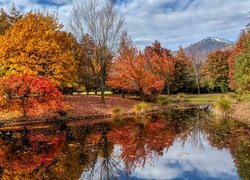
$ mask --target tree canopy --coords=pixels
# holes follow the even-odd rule
[[[54,82],[59,87],[61,88],[74,87],[77,80],[76,65],[72,48],[75,41],[72,35],[66,32],[62,31],[62,25],[58,23],[56,18],[51,15],[38,12],[30,12],[12,26],[0,40],[0,55],[1,71],[5,76],[11,74],[22,73],[45,76]]]

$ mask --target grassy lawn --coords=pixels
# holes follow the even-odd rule
[[[222,96],[222,94],[187,94],[186,93],[185,98],[188,103],[195,104],[211,104],[218,99],[218,98]]]
[[[184,97],[186,103],[193,104],[211,104],[216,101],[216,100],[222,96],[226,95],[227,94],[218,93],[220,94],[215,93],[213,94],[185,94]],[[243,95],[241,98],[242,102],[250,102],[250,94],[246,95]],[[125,98],[128,99],[133,99],[138,100],[139,98],[140,97],[130,94],[125,94]],[[105,91],[105,95],[111,96],[114,97],[121,97],[121,94],[114,94],[110,91]],[[179,95],[170,95],[170,97],[174,100]],[[87,94],[86,92],[82,92],[81,95],[85,95]],[[91,95],[95,95],[95,93],[93,92],[88,93]],[[230,95],[235,95],[235,93],[227,93]],[[102,92],[98,92],[98,95],[102,94],[100,93]],[[164,96],[168,96],[166,95],[161,95]]]
[[[222,96],[227,95],[227,94],[220,94],[222,93],[218,94],[214,93],[215,94],[186,94],[184,95],[185,103],[194,104],[211,104],[216,101],[216,100]],[[250,94],[246,95],[243,95],[241,98],[242,102],[250,102]],[[170,97],[174,100],[179,95],[170,95]],[[230,95],[236,95],[233,93],[228,93],[229,96]]]
[[[244,95],[242,98],[242,101],[245,102],[250,102],[250,94],[246,94],[248,95]]]
[[[104,93],[105,95],[109,95],[114,94],[110,91],[105,91]],[[87,92],[81,92],[83,93],[79,93],[79,94],[83,95],[87,95]],[[95,95],[95,92],[89,92],[89,95]],[[98,91],[97,94],[99,95],[102,93]],[[74,93],[74,94],[78,94],[78,93]]]

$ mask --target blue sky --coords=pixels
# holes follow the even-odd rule
[[[250,7],[250,0],[116,0],[118,8],[121,13],[125,18],[126,25],[126,29],[132,37],[135,42],[140,45],[147,45],[155,40],[159,40],[162,44],[164,46],[173,50],[177,49],[180,45],[185,46],[207,37],[218,37],[227,39],[233,41],[235,41],[241,31],[248,22],[246,19],[249,15]],[[16,0],[16,5],[24,11],[26,12],[32,9],[46,9],[57,12],[61,23],[63,23],[67,28],[68,19],[75,0]],[[7,9],[12,2],[11,0],[0,0],[0,5]],[[85,0],[77,0],[81,2]]]

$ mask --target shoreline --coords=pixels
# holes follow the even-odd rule
[[[124,112],[122,114],[122,118],[132,118],[137,116],[136,112],[133,111],[133,106],[141,101],[130,99],[123,99],[119,97],[113,96],[106,96],[107,103],[103,105],[99,103],[99,96],[75,95],[69,95],[64,97],[64,99],[71,107],[65,116],[54,115],[52,116],[44,116],[32,118],[24,120],[15,119],[5,120],[0,120],[0,131],[4,131],[7,129],[19,129],[25,127],[54,125],[63,123],[67,124],[76,122],[80,121],[88,124],[89,123],[112,121],[112,109],[117,106],[121,107]],[[180,109],[197,108],[203,110],[209,110],[211,103],[199,103],[193,104],[189,102],[185,101],[183,102],[171,103],[166,106],[161,106],[155,103],[147,103],[150,105],[150,109],[142,114],[145,115],[150,115],[154,114],[161,113],[170,109]],[[248,117],[250,117],[250,103],[248,102],[235,103],[230,114],[229,113],[229,117],[242,122],[248,125],[250,124]],[[85,107],[91,107],[89,109]]]

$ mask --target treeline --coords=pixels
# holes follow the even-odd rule
[[[35,11],[23,14],[13,5],[9,11],[2,9],[0,13],[0,60],[1,64],[0,69],[1,77],[6,77],[15,74],[28,74],[48,77],[63,93],[70,93],[76,91],[96,92],[101,90],[102,94],[102,102],[104,102],[104,91],[108,89],[123,92],[131,92],[138,93],[142,99],[148,100],[152,100],[160,93],[170,93],[185,92],[190,93],[213,92],[225,92],[231,90],[241,93],[250,92],[250,36],[248,30],[244,31],[238,41],[235,48],[230,50],[211,52],[208,56],[206,61],[202,61],[194,56],[188,57],[181,47],[176,54],[167,49],[162,47],[159,41],[155,41],[151,46],[145,47],[142,51],[136,48],[129,36],[123,29],[124,21],[115,8],[113,4],[108,2],[100,8],[97,1],[87,1],[84,3],[74,6],[70,19],[70,26],[71,32],[65,31],[62,24],[58,23],[58,19],[52,13]]]
[[[184,50],[181,47],[174,55],[169,50],[161,47],[160,42],[156,41],[150,46],[146,47],[143,51],[139,51],[132,43],[131,39],[126,36],[123,37],[115,62],[112,66],[108,78],[108,83],[111,87],[125,91],[130,91],[139,92],[142,98],[151,99],[161,92],[168,93],[176,93],[180,92],[191,93],[210,93],[214,92],[221,93],[232,91],[239,93],[250,93],[250,35],[248,30],[245,30],[240,37],[234,48],[214,51],[208,54],[206,60],[198,59],[193,55],[189,57],[185,54]]]

